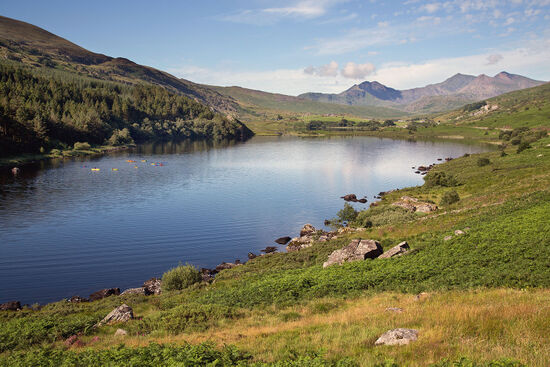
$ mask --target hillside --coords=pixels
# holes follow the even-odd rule
[[[179,93],[205,104],[224,114],[236,114],[236,102],[211,90],[186,80],[179,79],[169,74],[150,67],[140,65],[124,58],[116,58],[91,52],[64,39],[31,24],[0,16],[0,59],[9,60],[35,68],[62,70],[84,76],[103,80],[120,82],[128,84],[137,84],[145,82],[164,87],[174,92]]]
[[[319,231],[310,234],[311,246],[259,256],[241,265],[228,265],[212,279],[188,268],[181,276],[186,285],[168,287],[173,275],[165,274],[161,293],[157,295],[131,294],[107,297],[97,301],[74,303],[64,300],[41,307],[25,307],[19,311],[0,311],[0,364],[13,366],[68,365],[93,366],[97,365],[146,366],[164,365],[233,366],[411,366],[546,367],[550,354],[547,344],[550,288],[550,138],[519,124],[513,133],[519,144],[495,130],[490,136],[503,147],[486,153],[464,156],[436,166],[426,175],[424,185],[390,191],[368,209],[360,212],[348,209],[337,214],[350,222],[350,226],[329,232]],[[406,241],[411,249],[400,257],[367,259],[323,267],[329,255],[349,244],[354,239],[377,239],[386,253],[399,242]],[[533,117],[545,122],[537,127],[550,127],[545,111],[548,89],[547,85],[496,97],[503,107],[515,109],[491,119],[496,126],[508,125],[500,117],[522,122],[520,105],[540,103],[541,110],[534,108]],[[402,346],[378,346],[374,343],[382,333],[394,328],[410,328],[418,331],[418,339]],[[134,318],[109,325],[93,326],[121,303],[132,306]],[[426,213],[393,204],[403,202],[405,196],[438,207]],[[413,138],[423,130],[446,128],[457,135],[464,127],[460,124],[442,123],[413,130]],[[479,142],[485,135],[472,137]]]
[[[245,121],[261,118],[272,118],[279,114],[295,114],[299,113],[314,114],[328,114],[349,115],[366,118],[395,118],[407,116],[408,113],[394,109],[380,106],[354,106],[338,105],[313,101],[308,99],[280,94],[271,93],[239,87],[229,87],[207,86],[207,88],[212,89],[223,95],[231,98],[239,104],[239,116]]]
[[[356,106],[384,106],[413,113],[423,113],[440,112],[469,103],[492,97],[516,90],[533,87],[545,83],[517,75],[502,72],[492,77],[484,75],[474,76],[461,74],[457,74],[440,83],[428,85],[424,87],[402,90],[397,90],[383,85],[377,82],[365,82],[353,86],[347,90],[338,94],[306,93],[298,96],[315,101]]]

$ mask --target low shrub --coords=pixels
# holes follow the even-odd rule
[[[198,269],[191,265],[182,265],[171,269],[164,273],[162,277],[162,286],[163,290],[169,291],[176,290],[181,290],[187,288],[195,283],[201,281],[201,275]]]
[[[345,222],[343,221],[349,222],[355,220],[358,214],[358,213],[353,207],[353,206],[348,203],[344,203],[344,208],[339,211],[338,210],[337,217],[340,222]]]
[[[487,158],[482,157],[477,160],[477,166],[482,167],[490,164],[491,163],[489,159]]]
[[[440,205],[444,206],[453,204],[453,203],[459,202],[460,198],[457,192],[453,190],[444,193],[440,201]]]
[[[74,145],[74,150],[87,150],[91,149],[91,147],[89,143],[85,142],[76,142]]]
[[[451,187],[458,186],[458,182],[454,176],[443,172],[431,172],[424,176],[425,186],[428,188],[438,186],[447,187]]]
[[[531,148],[530,144],[526,142],[521,143],[518,147],[517,150],[517,152],[518,154],[527,149]]]

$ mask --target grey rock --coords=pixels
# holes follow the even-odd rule
[[[313,234],[316,232],[316,228],[310,224],[305,224],[301,230],[300,233],[300,237],[308,236]]]
[[[293,238],[286,236],[285,237],[281,237],[275,240],[276,243],[281,245],[285,245]]]
[[[349,262],[368,259],[367,258],[373,259],[376,258],[382,254],[383,250],[379,242],[374,240],[364,240],[356,239],[343,248],[335,251],[330,254],[327,260],[323,265],[324,268],[335,264],[342,264],[345,262]]]
[[[255,253],[249,252],[248,255],[248,259],[252,260],[253,259],[257,257],[257,255],[253,254]]]
[[[145,289],[142,287],[138,287],[140,288],[132,288],[124,290],[120,295],[122,296],[125,295],[132,295],[137,294],[142,295],[146,295]]]
[[[143,283],[142,287],[144,288],[146,296],[147,295],[159,295],[161,292],[162,280],[158,278],[151,278]]]
[[[385,258],[389,258],[394,257],[401,256],[408,252],[410,248],[407,242],[405,241],[404,241],[385,252],[381,255],[379,257],[380,259]]]
[[[128,334],[126,330],[119,328],[115,331],[114,336],[126,336]]]
[[[101,325],[128,321],[134,318],[133,314],[133,310],[129,305],[123,304],[112,311],[102,320],[96,325],[101,327]]]
[[[375,345],[404,345],[408,344],[412,341],[418,340],[418,331],[414,329],[397,328],[397,329],[390,330],[381,335],[375,342]]]
[[[89,300],[85,298],[81,297],[77,295],[72,297],[67,301],[73,303],[77,303],[88,302]]]
[[[445,236],[444,239],[444,241],[448,241],[452,239],[452,237],[450,234],[449,236]]]
[[[5,311],[14,311],[21,310],[21,305],[19,301],[12,301],[1,304],[0,305],[0,310]]]
[[[455,232],[455,235],[459,236],[457,235],[463,235],[465,232],[461,230],[455,230],[454,234]]]
[[[219,271],[235,268],[233,267],[237,266],[237,265],[233,263],[229,263],[223,262],[222,263],[216,266],[215,270],[218,272],[221,272]]]

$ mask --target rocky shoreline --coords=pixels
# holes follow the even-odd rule
[[[341,249],[337,250],[330,254],[323,267],[354,261],[379,258],[381,259],[401,256],[407,254],[410,250],[409,244],[405,241],[384,252],[379,242],[371,239],[355,239]],[[288,253],[298,251],[312,246],[316,243],[321,243],[336,239],[340,236],[347,234],[364,232],[367,228],[355,228],[344,226],[332,231],[319,230],[309,223],[303,226],[298,237],[293,238],[288,236],[281,237],[274,240],[276,244],[285,245]],[[67,301],[72,303],[91,302],[112,296],[138,295],[159,295],[162,291],[162,280],[158,278],[151,278],[143,283],[142,287],[130,288],[121,292],[120,288],[105,288],[90,294],[88,298],[77,295],[71,297]],[[400,200],[391,204],[413,212],[429,213],[439,209],[435,204],[421,201],[415,198],[404,196]],[[203,268],[199,269],[203,282],[212,283],[219,272],[245,264],[237,258],[234,262],[222,262],[213,269]],[[0,305],[0,311],[5,310],[16,311],[26,308],[42,308],[40,305],[32,307],[27,304],[23,305],[18,301],[10,301]],[[261,250],[262,254],[255,254],[249,251],[247,261],[262,256],[277,252],[278,248],[274,246],[268,246]],[[348,194],[341,197],[345,202],[367,203],[366,197],[358,200],[355,194]],[[435,164],[428,166],[418,166],[418,170],[422,170],[425,175]],[[373,197],[378,199],[398,189],[385,192],[381,192]],[[371,207],[376,206],[378,202],[372,202]],[[445,158],[446,162],[454,158]],[[331,222],[325,220],[325,225]]]

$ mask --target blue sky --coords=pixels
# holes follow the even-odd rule
[[[2,0],[0,14],[35,24],[93,51],[128,58],[138,63],[152,66],[196,82],[219,85],[235,85],[293,95],[309,91],[338,92],[364,80],[375,80],[392,87],[403,89],[439,82],[457,73],[493,75],[503,70],[543,80],[550,80],[550,0],[460,0],[438,1],[316,0],[156,1],[51,1]]]

